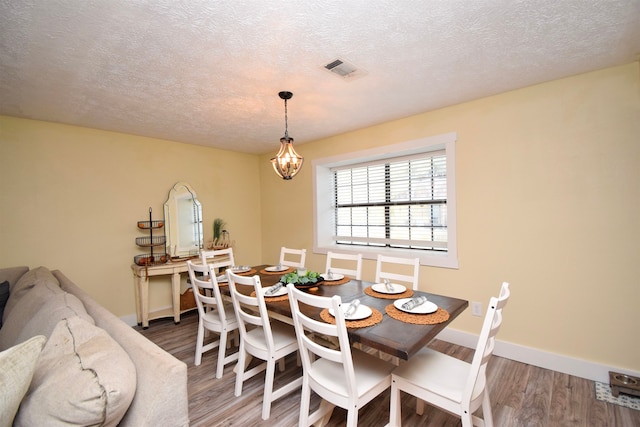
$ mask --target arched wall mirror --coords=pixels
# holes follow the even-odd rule
[[[202,209],[195,192],[187,183],[179,182],[173,186],[169,192],[167,200],[164,205],[164,214],[166,226],[167,238],[167,252],[173,258],[177,257],[181,258],[186,257],[197,256],[203,244]]]

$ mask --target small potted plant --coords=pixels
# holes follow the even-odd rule
[[[213,224],[213,244],[214,248],[222,245],[223,241],[223,234],[226,223],[223,219],[219,218],[215,218]]]

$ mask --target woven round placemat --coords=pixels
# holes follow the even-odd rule
[[[442,308],[438,308],[436,312],[429,314],[410,314],[397,309],[393,304],[388,304],[385,308],[386,313],[391,317],[397,320],[407,323],[426,325],[438,324],[447,321],[450,316],[448,312]]]
[[[293,269],[294,268],[290,267],[288,269],[280,271],[269,271],[265,269],[260,270],[260,274],[271,275],[283,275],[289,273],[293,271]]]
[[[239,273],[235,273],[242,276],[248,276],[256,274],[257,270],[253,268],[249,270],[250,271]]]
[[[325,280],[321,283],[325,286],[328,286],[339,285],[347,283],[352,280],[350,278],[346,276],[339,280],[329,281]]]
[[[393,299],[408,298],[413,295],[413,290],[407,288],[404,292],[397,294],[386,294],[377,292],[373,290],[371,286],[368,287],[363,290],[367,295],[378,298],[385,299]]]
[[[374,308],[371,308],[373,314],[367,318],[359,320],[355,320],[351,321],[347,320],[345,322],[347,328],[361,328],[375,325],[383,320],[383,316],[381,312]],[[326,322],[331,324],[335,324],[335,318],[329,313],[328,309],[323,309],[320,314],[321,318]]]
[[[288,294],[272,297],[264,295],[265,302],[275,302],[286,301],[290,298],[288,298]],[[255,291],[252,291],[250,295],[251,297],[255,297],[256,295]]]

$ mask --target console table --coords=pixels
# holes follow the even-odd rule
[[[173,316],[175,324],[180,323],[180,286],[181,288],[180,274],[188,271],[186,260],[179,261],[170,261],[165,264],[161,264],[148,266],[141,266],[134,264],[130,265],[133,272],[136,303],[137,322],[144,328],[148,328],[150,320]],[[168,309],[162,309],[149,313],[149,278],[155,276],[166,276],[171,275],[172,299],[172,307]]]

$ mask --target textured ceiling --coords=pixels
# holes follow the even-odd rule
[[[275,152],[284,133],[284,106],[277,93],[285,89],[295,94],[288,104],[290,134],[298,144],[367,126],[546,81],[638,60],[640,56],[640,0],[319,0],[270,2],[262,0],[0,0],[0,114],[64,123],[210,146],[250,153]],[[357,78],[343,79],[325,70],[322,66],[338,58],[351,62],[361,70]]]

